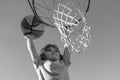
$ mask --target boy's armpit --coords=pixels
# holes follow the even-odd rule
[[[40,65],[43,65],[43,60],[42,60],[39,58],[38,58],[33,61],[33,62],[37,69]]]

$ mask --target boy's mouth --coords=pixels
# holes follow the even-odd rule
[[[53,62],[58,60],[59,59],[53,58],[48,59]]]
[[[57,59],[48,59],[53,62],[57,61]]]

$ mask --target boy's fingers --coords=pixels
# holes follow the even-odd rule
[[[31,36],[29,35],[23,37],[26,39],[31,38]]]
[[[24,36],[25,39],[28,39],[26,38],[28,37]]]

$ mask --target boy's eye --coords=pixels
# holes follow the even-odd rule
[[[56,49],[55,52],[58,52]]]
[[[48,51],[51,51],[51,49],[48,49]]]
[[[48,51],[52,51],[49,47],[47,50]]]

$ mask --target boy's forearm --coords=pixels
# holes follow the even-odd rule
[[[39,57],[36,49],[34,43],[32,39],[28,38],[27,41],[27,46],[28,50],[30,53],[32,60],[34,60],[38,58]]]

